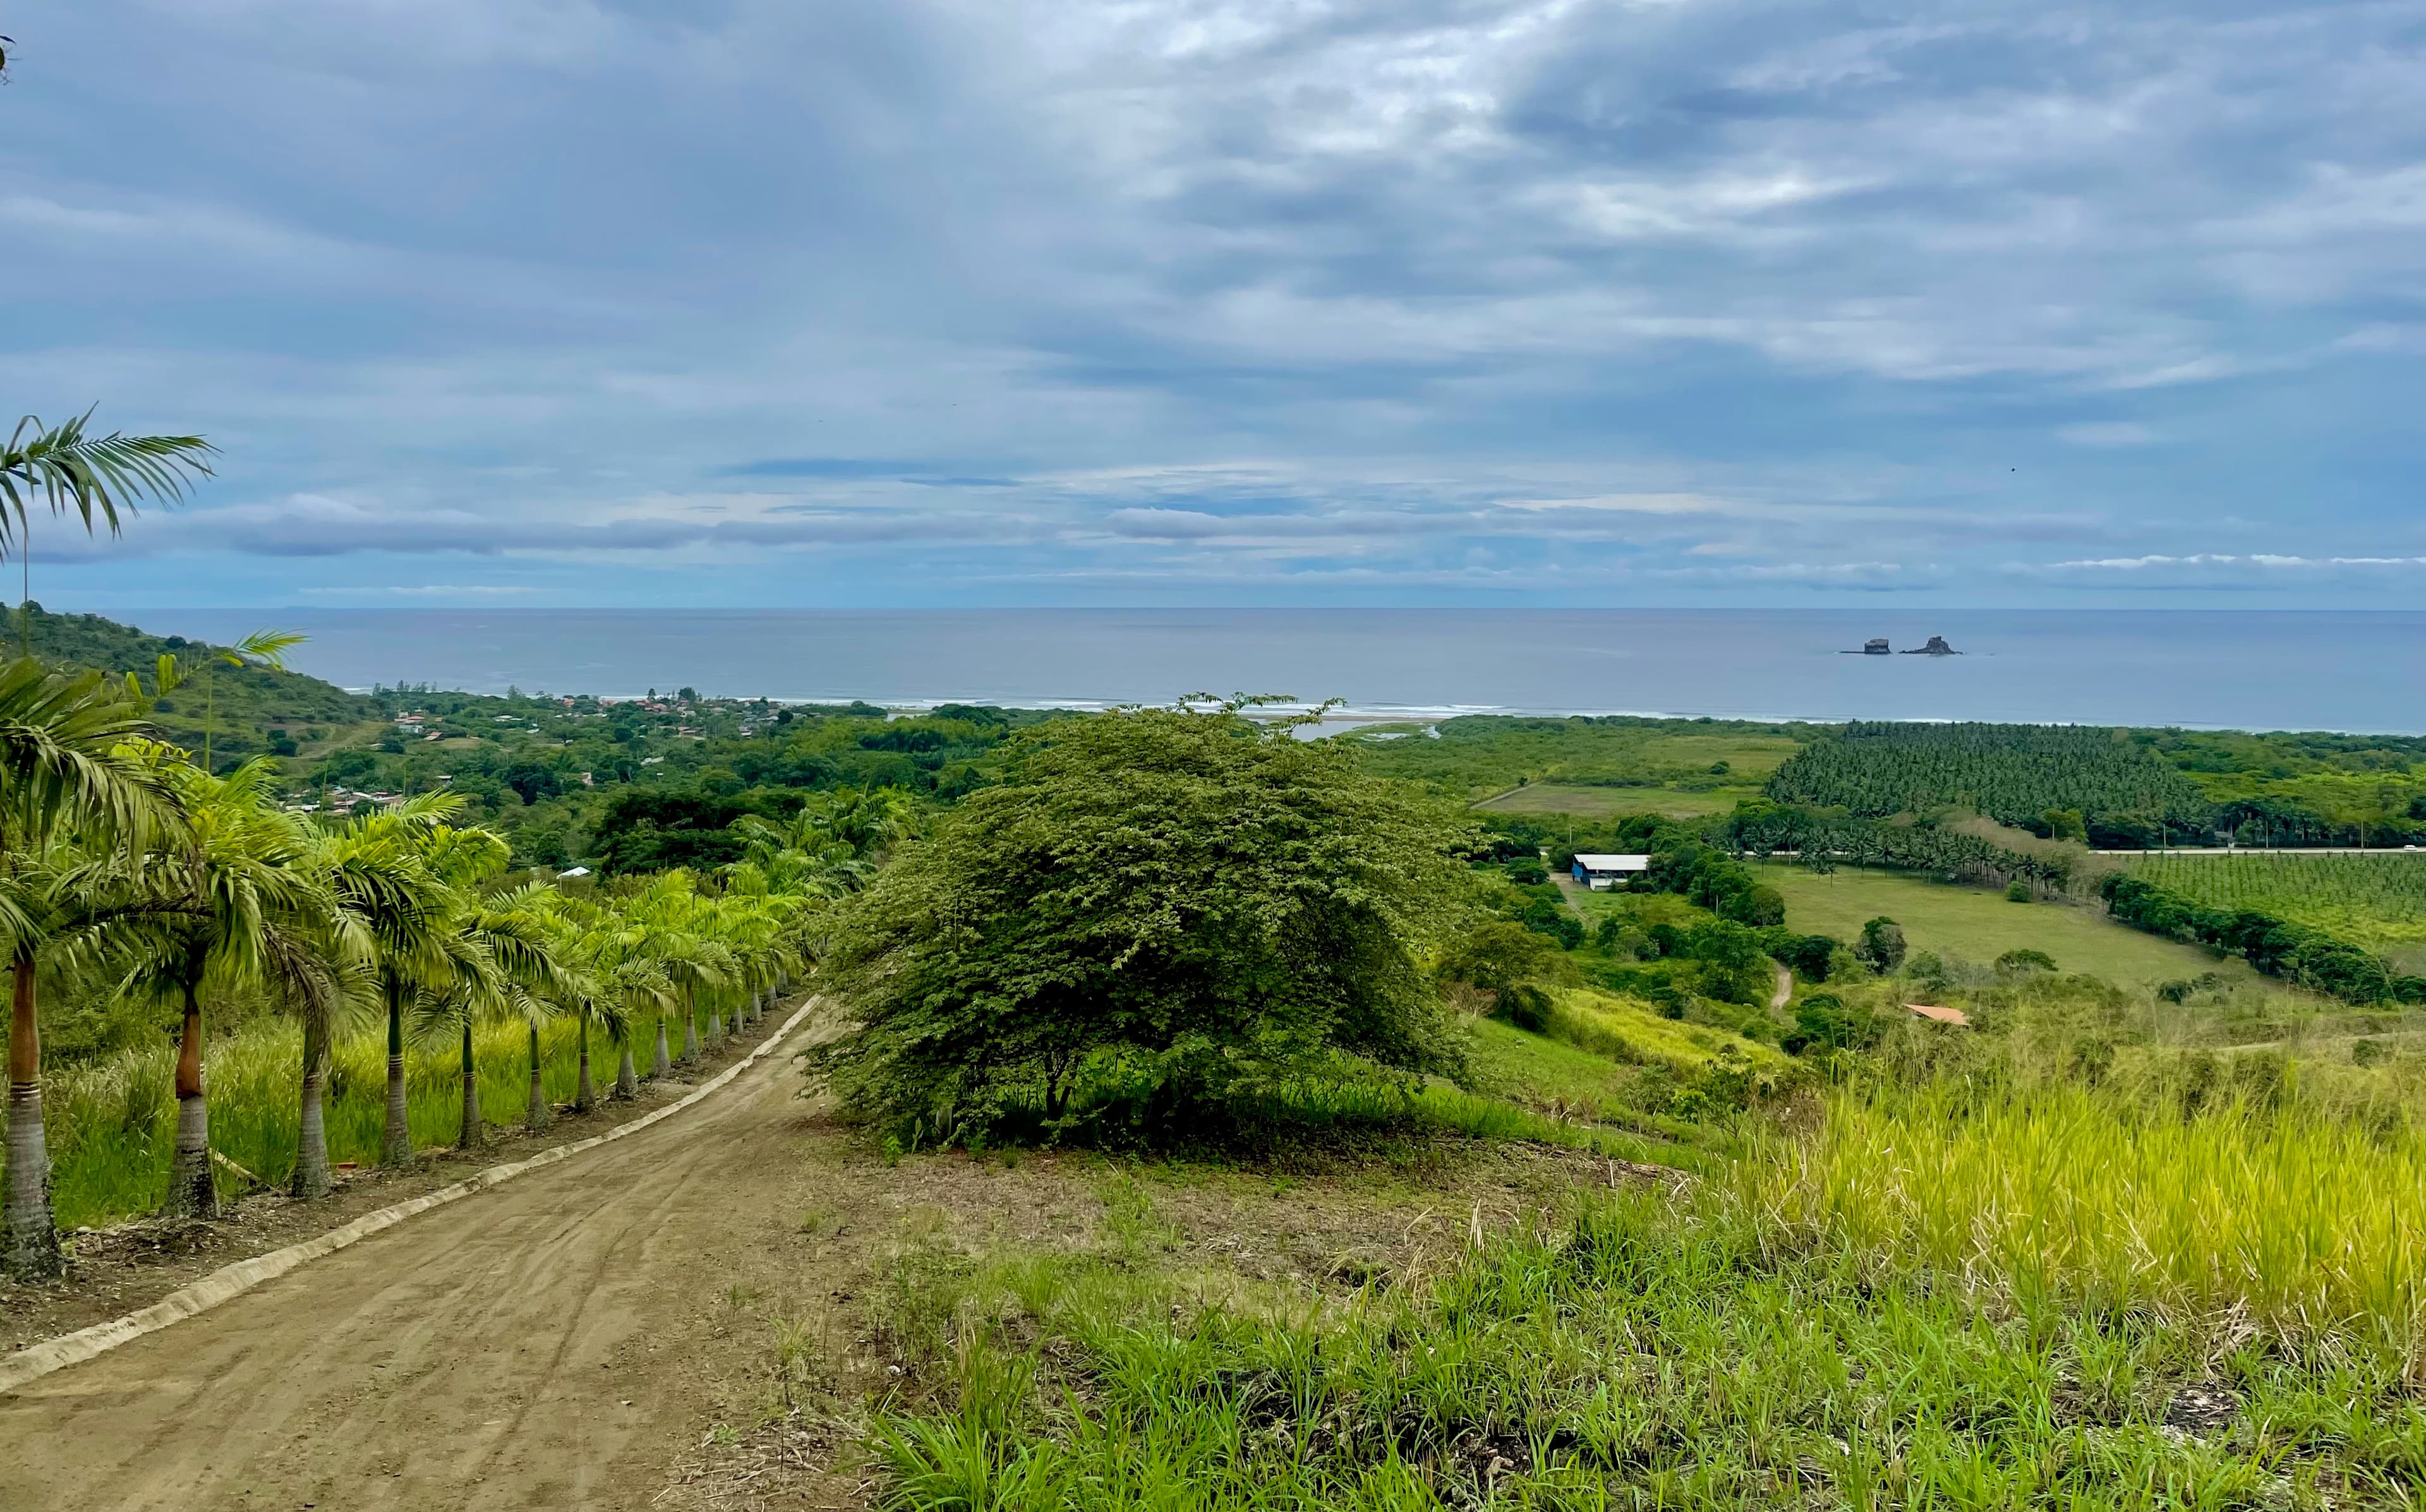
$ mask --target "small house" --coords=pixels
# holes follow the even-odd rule
[[[1647,872],[1651,857],[1642,854],[1577,854],[1573,861],[1572,875],[1574,879],[1596,891],[1625,885],[1631,877]]]

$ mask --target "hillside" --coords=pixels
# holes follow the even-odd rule
[[[29,640],[32,652],[53,666],[74,669],[96,668],[114,674],[138,672],[149,687],[161,653],[177,655],[190,681],[153,706],[152,718],[164,739],[199,750],[203,744],[207,715],[214,729],[211,745],[215,765],[268,750],[293,753],[275,732],[281,732],[299,746],[324,745],[336,735],[385,716],[379,701],[309,676],[255,666],[240,668],[212,661],[213,646],[174,635],[160,636],[93,614],[54,615],[36,603],[24,611],[6,611],[7,645],[11,651]]]

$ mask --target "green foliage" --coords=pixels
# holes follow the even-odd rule
[[[1805,1054],[1814,1050],[1862,1051],[1875,1046],[1887,1025],[1878,1013],[1865,1003],[1849,1002],[1832,993],[1814,993],[1800,999],[1795,1005],[1795,1031],[1781,1042],[1783,1048],[1793,1054]]]
[[[2026,852],[1930,818],[1912,822],[1863,819],[1836,810],[1808,808],[1763,801],[1742,803],[1715,831],[1717,838],[1742,852],[1767,856],[1782,850],[1794,852],[1807,869],[1825,876],[1841,864],[1924,872],[1941,878],[2008,887],[2017,882],[2062,892],[2072,882],[2074,853],[2053,848],[2044,853]]]
[[[1809,727],[1712,720],[1666,720],[1613,716],[1556,718],[1471,715],[1423,726],[1382,726],[1337,738],[1359,748],[1367,770],[1429,784],[1470,798],[1526,783],[1623,787],[1665,787],[1688,791],[1750,786],[1818,732]]]
[[[2058,969],[2055,960],[2045,952],[2030,948],[2020,948],[2004,952],[1996,958],[1994,965],[1998,972],[2012,973],[2031,971],[2053,972]]]
[[[54,1164],[53,1188],[61,1228],[108,1225],[158,1210],[168,1180],[177,1114],[172,1080],[175,1046],[153,1033],[138,1049],[52,1072],[44,1103]],[[296,1164],[302,1031],[293,1019],[254,1018],[209,1043],[203,1060],[212,1147],[237,1165],[275,1183]],[[348,1036],[334,1047],[324,1113],[331,1159],[370,1166],[380,1158],[382,1130],[385,1041],[375,1032]],[[409,1122],[416,1147],[447,1146],[460,1131],[461,1071],[457,1051],[442,1037],[407,1049]],[[529,1068],[526,1028],[496,1022],[476,1030],[481,1102],[493,1115],[517,1116],[526,1104]],[[576,1090],[576,1026],[570,1019],[548,1021],[541,1031],[544,1095],[557,1105],[572,1102]],[[218,1175],[222,1197],[245,1195],[241,1179],[223,1167]]]
[[[1866,922],[1859,939],[1852,948],[1857,957],[1873,970],[1883,973],[1892,973],[1901,965],[1905,957],[1906,944],[1902,930],[1894,919],[1880,916]]]
[[[380,716],[380,703],[312,677],[279,669],[254,659],[232,666],[220,660],[229,650],[176,635],[155,636],[95,615],[54,615],[36,604],[8,614],[8,647],[29,638],[35,657],[57,668],[99,670],[119,678],[131,673],[152,681],[164,655],[193,670],[186,685],[154,700],[145,720],[163,739],[199,753],[206,733],[203,676],[210,678],[208,700],[218,728],[212,732],[213,758],[221,766],[249,755],[270,753],[275,732],[316,726],[351,726]]]
[[[1764,944],[1772,957],[1811,982],[1825,982],[1836,968],[1837,953],[1845,948],[1840,941],[1823,934],[1802,935],[1781,926],[1764,931]]]
[[[2111,875],[2100,888],[2114,918],[2148,932],[2193,941],[2240,954],[2259,971],[2350,1002],[2426,1001],[2426,976],[2397,976],[2365,947],[2323,931],[2257,909],[2210,908],[2134,874]]]
[[[1459,938],[1435,964],[1435,974],[1442,982],[1464,983],[1484,992],[1496,993],[1522,983],[1555,982],[1572,973],[1549,940],[1538,931],[1507,920],[1485,920]]]
[[[1416,953],[1453,924],[1472,835],[1450,812],[1357,769],[1352,749],[1256,726],[1234,712],[1134,711],[1061,721],[1023,736],[1007,780],[946,812],[929,842],[908,845],[856,907],[829,965],[864,1027],[821,1057],[844,1105],[859,1115],[955,1134],[986,1129],[1059,1131],[1118,1118],[1151,1137],[1222,1114],[1230,1104],[1286,1083],[1356,1075],[1359,1064],[1419,1071],[1458,1070],[1457,1037]]]
[[[2132,859],[2129,874],[2205,908],[2231,911],[2255,910],[2335,935],[2369,948],[2383,949],[2426,944],[2426,855],[2391,853],[2327,856],[2289,855],[2155,856]]]
[[[0,451],[0,554],[23,554],[31,506],[45,505],[55,518],[74,514],[89,534],[102,527],[114,537],[121,530],[121,511],[132,516],[138,501],[179,502],[192,478],[212,475],[207,458],[215,449],[200,436],[127,436],[121,432],[89,433],[90,411],[51,426],[29,415],[21,419]]]
[[[1812,744],[1781,766],[1768,783],[1767,795],[1781,803],[1841,808],[1861,818],[1926,812],[1947,806],[1965,807],[2009,824],[2044,829],[2050,810],[2079,812],[2089,829],[2127,838],[2161,823],[2178,830],[2205,826],[2213,809],[2193,782],[2120,731],[2085,727],[1973,724],[1854,723],[1837,738]]]
[[[1517,983],[1502,989],[1496,995],[1495,1014],[1519,1029],[1534,1033],[1544,1033],[1549,1026],[1553,1010],[1552,1000],[1544,989],[1530,983]]]
[[[903,1362],[909,1386],[878,1419],[872,1441],[887,1504],[909,1512],[1119,1506],[1140,1512],[1426,1508],[2062,1508],[2406,1507],[2426,1471],[2426,1427],[2398,1362],[2245,1343],[2229,1330],[2118,1307],[2071,1312],[2027,1293],[2001,1306],[1992,1279],[1917,1254],[1830,1238],[1815,1243],[1742,1205],[1635,1193],[1584,1199],[1572,1214],[1481,1239],[1442,1272],[1319,1307],[1209,1301],[1199,1279],[1141,1272],[1126,1253],[1012,1257],[945,1279],[892,1333],[925,1344]],[[1849,1171],[1850,1198],[1873,1190]]]

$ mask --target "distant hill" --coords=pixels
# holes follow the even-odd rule
[[[57,668],[76,669],[98,668],[117,675],[134,670],[150,687],[159,654],[176,654],[191,681],[154,704],[150,716],[163,738],[199,751],[203,745],[206,701],[215,709],[215,732],[211,743],[214,764],[224,768],[232,759],[271,751],[292,755],[287,743],[310,748],[386,714],[380,701],[306,675],[256,667],[212,666],[206,689],[202,665],[217,648],[175,635],[161,636],[95,615],[54,615],[34,603],[22,625],[18,610],[0,611],[6,629],[6,651],[13,655],[26,634],[34,655]]]

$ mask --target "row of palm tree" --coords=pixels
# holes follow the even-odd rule
[[[458,823],[461,799],[436,793],[332,827],[281,809],[266,758],[217,776],[143,734],[131,691],[90,674],[71,677],[24,657],[0,665],[0,939],[12,963],[5,1266],[18,1276],[54,1275],[60,1267],[43,1142],[38,986],[46,978],[165,1002],[181,1015],[177,1129],[165,1212],[209,1216],[218,1211],[202,1055],[209,1003],[267,999],[302,1021],[299,1152],[288,1186],[298,1198],[324,1196],[332,1182],[322,1105],[335,1036],[356,1022],[383,1020],[388,1052],[382,1162],[411,1162],[404,1054],[408,1039],[450,1036],[461,1046],[463,1147],[484,1142],[474,1030],[480,1022],[521,1021],[530,1029],[533,1127],[552,1117],[539,1082],[539,1031],[553,1018],[576,1021],[580,1065],[576,1107],[600,1102],[590,1062],[593,1033],[621,1051],[612,1096],[638,1093],[637,1041],[652,1043],[652,1075],[664,1075],[756,1016],[815,955],[820,904],[856,885],[867,863],[858,840],[871,847],[898,833],[908,815],[898,798],[845,795],[813,802],[805,818],[752,833],[749,857],[712,879],[669,872],[618,896],[571,894],[544,879],[510,885],[508,846],[490,831]],[[673,1021],[684,1026],[678,1057],[668,1037]],[[707,1009],[709,1045],[699,1035],[699,1008]]]

